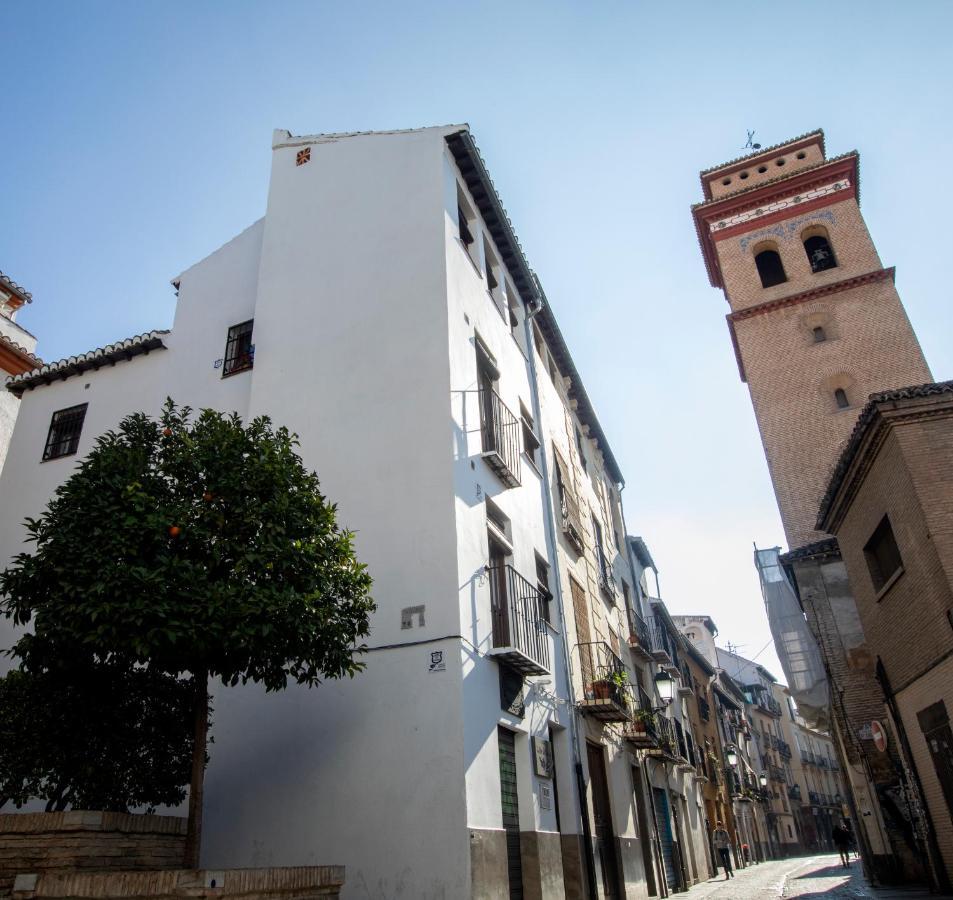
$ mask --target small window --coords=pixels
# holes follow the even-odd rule
[[[579,454],[580,462],[583,471],[588,471],[586,456],[584,450],[584,442],[581,430],[576,425],[575,430],[575,435],[578,454]]]
[[[786,282],[787,279],[779,253],[772,249],[766,249],[755,255],[755,262],[763,287],[768,288]]]
[[[523,446],[525,454],[528,456],[535,466],[539,467],[538,451],[540,446],[540,442],[535,431],[535,424],[532,416],[521,401],[520,405],[521,421],[523,436]]]
[[[485,237],[483,242],[486,279],[488,290],[499,306],[499,263],[494,253]]]
[[[834,397],[838,408],[843,409],[849,408],[850,403],[845,390],[841,388],[837,388],[834,392]]]
[[[837,263],[828,239],[823,235],[815,234],[804,240],[804,248],[813,273],[818,273],[825,270],[837,267]]]
[[[458,184],[457,199],[457,216],[459,237],[472,261],[474,251],[473,247],[474,243],[473,229],[473,225],[475,218],[464,196],[462,189]]]
[[[547,562],[537,553],[535,557],[536,566],[537,588],[539,595],[539,611],[543,621],[551,622],[550,614],[552,595],[550,587],[550,568]]]
[[[75,454],[77,450],[88,405],[85,403],[54,412],[52,418],[44,451],[42,457],[44,461]]]
[[[506,289],[506,299],[505,304],[507,308],[508,321],[511,333],[516,337],[516,330],[519,323],[518,310],[520,305],[519,296],[508,280],[505,287]]]
[[[880,591],[889,580],[902,570],[902,560],[888,516],[884,516],[864,548],[864,554],[875,591]]]
[[[823,342],[827,340],[825,329],[821,326],[815,326],[812,330],[813,339],[815,343]]]
[[[254,346],[252,342],[253,330],[253,319],[231,327],[228,332],[223,369],[223,377],[253,368],[254,352]]]

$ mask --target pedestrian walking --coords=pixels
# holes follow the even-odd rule
[[[717,821],[715,830],[712,835],[713,844],[722,860],[722,865],[725,871],[725,881],[734,876],[731,861],[731,842],[729,833],[723,826],[723,822]]]
[[[850,864],[850,833],[842,824],[838,824],[833,827],[831,834],[833,842],[839,853],[843,867],[849,868]]]

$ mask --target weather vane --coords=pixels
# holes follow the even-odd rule
[[[757,150],[761,148],[761,144],[753,141],[753,139],[756,132],[752,130],[747,132],[747,141],[742,150],[749,150],[747,149]]]

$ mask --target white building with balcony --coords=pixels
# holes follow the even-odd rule
[[[302,136],[276,131],[265,216],[172,281],[178,294],[173,325],[18,375],[6,387],[22,406],[0,485],[0,565],[23,548],[23,519],[37,515],[98,437],[134,410],[157,414],[164,400],[270,418],[300,435],[301,454],[339,510],[339,523],[356,531],[356,551],[373,575],[376,605],[364,674],[347,681],[267,695],[258,687],[214,688],[214,742],[207,774],[202,863],[205,868],[336,863],[347,866],[346,897],[578,897],[592,884],[598,896],[646,897],[637,783],[629,744],[608,741],[597,716],[575,717],[625,654],[633,593],[619,493],[623,481],[558,327],[523,254],[466,125],[393,132]],[[14,634],[1,622],[0,646],[9,647]]]

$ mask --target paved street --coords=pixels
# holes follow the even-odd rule
[[[722,874],[716,879],[697,885],[685,894],[675,895],[690,900],[768,900],[772,898],[801,898],[805,900],[905,900],[929,896],[925,890],[900,888],[894,889],[872,889],[864,881],[859,860],[853,861],[849,872],[841,867],[838,855],[821,855],[759,864],[737,872],[734,879],[724,882]]]

